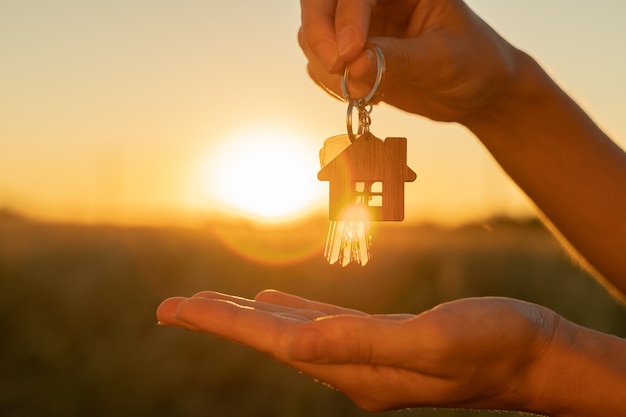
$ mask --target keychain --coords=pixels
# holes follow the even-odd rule
[[[321,169],[318,174],[318,180],[329,181],[329,216],[330,222],[325,251],[325,256],[331,265],[338,261],[343,267],[354,261],[364,266],[370,259],[371,236],[369,230],[369,221],[402,221],[404,217],[404,182],[413,182],[417,176],[407,165],[407,138],[387,138],[383,141],[375,137],[369,130],[373,103],[380,91],[385,71],[384,57],[380,48],[374,45],[367,45],[376,54],[377,74],[372,90],[365,98],[352,98],[348,90],[349,65],[347,65],[341,79],[342,94],[348,105],[346,118],[347,134],[335,136],[326,140],[320,152]],[[355,110],[358,115],[358,128],[355,136],[352,120]]]

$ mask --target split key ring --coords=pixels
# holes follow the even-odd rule
[[[348,63],[341,77],[341,88],[343,97],[348,103],[348,108],[346,118],[347,129],[349,138],[351,142],[355,141],[356,137],[353,131],[353,125],[352,121],[353,111],[356,107],[359,115],[358,135],[369,132],[369,126],[371,121],[370,114],[372,110],[372,101],[376,98],[380,91],[385,72],[385,60],[381,49],[377,46],[372,44],[368,44],[367,48],[373,51],[376,57],[377,67],[377,72],[373,87],[369,93],[364,98],[355,98],[351,97],[348,86],[350,66]]]
[[[353,100],[357,100],[361,101],[362,105],[365,106],[369,105],[375,97],[379,94],[385,72],[385,59],[382,51],[378,46],[368,43],[367,48],[373,51],[376,57],[377,67],[377,72],[374,84],[369,94],[362,98],[355,98],[351,96],[348,86],[350,67],[349,62],[346,66],[341,78],[341,88],[344,99],[349,102]]]

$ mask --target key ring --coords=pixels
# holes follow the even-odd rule
[[[366,97],[362,98],[364,106],[368,105],[375,97],[379,92],[383,79],[385,71],[385,60],[381,49],[377,46],[372,44],[368,44],[367,48],[373,51],[376,57],[377,63],[377,73],[375,81],[371,91]],[[348,87],[348,81],[349,77],[350,65],[347,64],[341,78],[341,88],[344,100],[349,101],[356,99],[351,96]]]
[[[359,119],[358,134],[360,135],[369,132],[370,116],[372,109],[372,100],[379,94],[385,71],[385,60],[381,49],[377,45],[369,44],[366,46],[375,53],[377,64],[377,72],[375,82],[369,94],[362,98],[352,98],[348,88],[350,66],[348,63],[341,77],[341,88],[344,99],[348,102],[348,108],[346,117],[346,121],[349,139],[353,143],[356,139],[352,126],[352,114],[355,106],[359,114]]]
[[[356,139],[353,130],[352,116],[354,108],[356,107],[358,114],[359,122],[358,126],[357,135],[361,135],[369,132],[369,126],[371,122],[370,114],[373,108],[372,104],[365,105],[361,104],[363,99],[354,99],[349,101],[346,119],[347,129],[349,138],[352,144]]]

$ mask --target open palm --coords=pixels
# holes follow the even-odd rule
[[[519,396],[518,388],[526,384],[535,360],[546,346],[556,321],[556,314],[540,306],[506,298],[482,298],[466,299],[444,304],[418,315],[371,315],[354,310],[308,300],[276,291],[263,291],[252,300],[211,292],[202,292],[191,298],[174,297],[164,301],[157,312],[160,323],[211,333],[236,342],[248,345],[337,388],[366,410],[395,409],[416,406],[494,407],[494,398],[499,398],[498,408],[512,408],[513,394]]]

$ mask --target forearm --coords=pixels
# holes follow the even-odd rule
[[[624,294],[626,290],[626,193],[626,155],[545,73],[531,58],[520,52],[516,69],[511,86],[491,110],[467,124],[510,176],[525,192],[563,236],[596,270]]]

